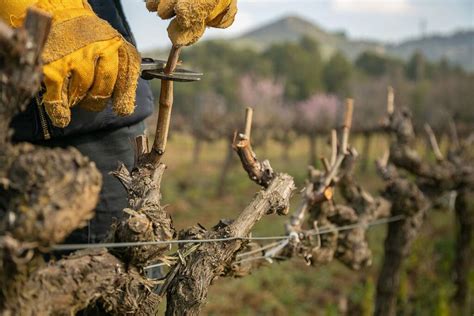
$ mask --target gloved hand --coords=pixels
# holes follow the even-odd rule
[[[169,19],[175,16],[168,28],[168,34],[173,44],[177,46],[187,46],[196,42],[204,33],[206,27],[227,28],[233,24],[237,10],[237,0],[146,0],[147,9],[152,12],[157,12],[162,19]]]
[[[27,8],[32,5],[53,15],[52,28],[43,53],[44,69],[44,82],[46,89],[43,99],[46,111],[55,126],[64,127],[70,123],[71,117],[70,108],[78,104],[91,111],[101,111],[105,109],[108,99],[113,98],[113,109],[116,114],[124,116],[133,113],[135,105],[135,96],[140,70],[141,59],[136,49],[105,21],[97,17],[86,0],[3,0],[0,9],[0,18],[14,27],[18,27],[22,25]]]

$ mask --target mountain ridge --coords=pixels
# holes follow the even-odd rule
[[[407,59],[417,51],[421,52],[431,61],[438,61],[444,58],[451,63],[459,66],[468,71],[474,72],[474,30],[461,30],[446,34],[435,34],[394,43],[385,43],[380,41],[351,39],[341,32],[330,32],[314,23],[296,15],[289,15],[260,26],[237,37],[229,40],[234,46],[247,47],[258,50],[263,50],[271,45],[286,42],[297,42],[304,36],[308,36],[316,40],[320,43],[323,57],[330,57],[335,51],[340,51],[353,61],[361,52],[370,51],[389,56]]]

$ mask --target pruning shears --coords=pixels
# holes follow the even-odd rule
[[[162,60],[158,60],[151,58],[143,58],[141,64],[141,77],[146,80],[158,79],[182,82],[187,82],[200,81],[203,74],[201,73],[195,72],[178,67],[177,67],[173,73],[166,74],[164,70],[166,66],[167,62]]]

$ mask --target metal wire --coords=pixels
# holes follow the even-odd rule
[[[239,237],[217,238],[213,239],[185,240],[154,241],[142,242],[103,243],[85,244],[65,244],[52,246],[52,250],[57,251],[65,251],[89,249],[108,248],[108,249],[117,248],[122,248],[144,246],[164,245],[187,244],[191,243],[198,244],[218,242],[237,241],[235,240],[254,241],[279,240],[285,240],[289,238],[289,236],[264,236],[260,237]],[[329,227],[325,228],[321,228],[318,232],[311,233],[308,235],[320,235],[330,233],[336,231],[341,231],[348,230],[360,227],[365,227],[378,225],[401,220],[406,218],[402,215],[386,218],[367,223],[357,223],[333,228]]]
[[[272,260],[270,259],[279,259],[283,260],[288,259],[287,257],[277,256],[267,257],[269,256],[260,256],[258,257],[253,257],[245,259],[239,260],[241,261],[232,262],[232,264],[238,264],[246,262],[256,261],[257,260],[261,260],[265,259],[266,260],[270,263],[272,263]]]
[[[309,236],[321,235],[336,231],[339,232],[361,227],[370,227],[374,226],[403,220],[406,217],[403,215],[402,215],[376,220],[366,224],[365,225],[360,223],[356,224],[347,225],[334,228],[326,228],[323,230],[319,230],[319,232],[310,233]],[[266,251],[265,255],[256,257],[246,258],[232,263],[234,264],[238,264],[251,261],[262,260],[268,260],[271,264],[271,259],[275,259],[282,258],[277,256],[271,255],[269,256],[270,251]],[[260,248],[252,251],[240,254],[241,256],[253,254],[266,249],[270,248],[270,245],[275,245],[271,250],[275,249],[281,246],[282,242],[277,242]]]
[[[333,228],[329,227],[325,228],[321,228],[318,232],[311,233],[307,235],[313,236],[320,235],[321,235],[337,231],[337,232],[354,229],[354,228],[375,226],[388,223],[399,221],[405,219],[405,215],[398,215],[393,217],[378,219],[380,220],[375,220],[371,222],[365,223],[358,223],[337,227]]]
[[[280,244],[282,242],[274,242],[269,244],[258,248],[244,253],[238,254],[236,257],[238,258],[246,256],[253,254],[258,253],[264,250],[271,248]]]
[[[81,250],[86,249],[106,248],[110,249],[115,248],[122,248],[142,246],[165,245],[169,245],[191,243],[199,244],[204,243],[221,242],[241,240],[249,241],[256,240],[280,240],[287,239],[289,236],[271,236],[267,237],[236,237],[220,238],[210,239],[188,240],[179,240],[159,241],[137,242],[108,243],[82,244],[69,244],[55,245],[51,247],[52,250],[59,251]]]
[[[164,263],[158,263],[156,264],[155,264],[144,267],[145,270],[148,270],[164,266],[168,266],[168,264]]]

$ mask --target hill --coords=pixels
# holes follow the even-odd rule
[[[443,58],[469,71],[474,71],[474,30],[469,31],[461,31],[448,35],[435,35],[403,42],[397,45],[387,45],[386,51],[390,54],[403,59],[407,59],[416,51],[421,51],[430,61],[436,61]]]
[[[356,58],[360,53],[366,50],[375,50],[383,52],[384,48],[379,43],[367,41],[353,41],[347,38],[344,33],[331,33],[312,23],[298,16],[288,16],[253,30],[233,40],[236,45],[251,47],[258,50],[262,50],[271,45],[276,43],[289,42],[297,42],[302,36],[307,36],[318,41],[321,45],[323,56],[329,56],[338,50],[342,51],[345,55],[352,59]]]
[[[298,16],[288,16],[250,31],[237,38],[231,40],[234,45],[253,48],[260,51],[273,44],[285,42],[297,42],[302,36],[308,36],[318,41],[321,45],[323,56],[328,57],[338,50],[342,52],[353,61],[362,51],[375,51],[379,53],[401,58],[407,60],[415,51],[421,51],[430,61],[438,61],[443,58],[469,71],[474,71],[474,31],[461,31],[448,35],[435,35],[406,41],[396,44],[391,44],[373,41],[355,40],[349,38],[342,32],[328,32],[317,25]]]

